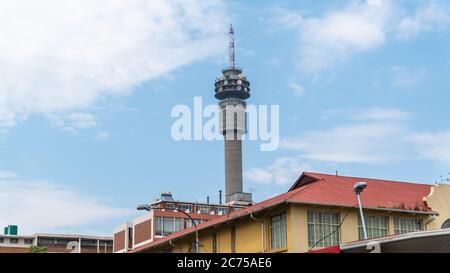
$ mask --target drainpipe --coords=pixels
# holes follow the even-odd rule
[[[261,223],[261,230],[262,238],[261,236],[262,246],[262,253],[265,253],[265,242],[264,237],[265,239],[265,234],[264,221],[261,221],[254,217],[252,212],[250,215],[251,219],[255,220],[256,221]]]

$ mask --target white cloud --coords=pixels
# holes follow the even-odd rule
[[[328,129],[309,131],[303,133],[296,137],[285,138],[281,141],[280,146],[293,154],[276,159],[271,165],[264,167],[252,167],[244,173],[245,178],[256,183],[267,184],[277,184],[281,185],[293,183],[300,173],[305,170],[309,171],[318,166],[331,166],[336,167],[340,164],[349,163],[353,164],[382,165],[403,161],[425,160],[434,163],[443,168],[450,168],[450,131],[441,131],[426,133],[413,129],[410,124],[413,114],[394,108],[371,107],[363,110],[328,110],[323,118],[327,119],[345,117],[345,122]]]
[[[305,91],[303,86],[298,82],[297,81],[291,80],[288,85],[292,92],[295,97],[300,97],[304,95],[305,95]]]
[[[337,126],[331,129],[327,130],[307,132],[295,138],[291,138],[281,141],[281,147],[301,152],[303,158],[320,161],[343,163],[384,163],[395,159],[404,153],[399,153],[396,143],[401,138],[406,129],[402,124],[387,122],[370,122],[366,124],[354,124]]]
[[[398,36],[403,39],[408,39],[414,37],[423,32],[428,32],[440,30],[448,26],[450,22],[450,6],[441,2],[439,4],[435,1],[427,1],[427,3],[419,5],[419,6],[413,15],[403,18],[400,22],[398,28]]]
[[[412,115],[411,113],[399,110],[400,109],[391,108],[371,107],[370,109],[364,110],[357,114],[354,114],[354,120],[379,121],[401,121],[410,119]]]
[[[4,171],[0,170],[0,179],[7,179],[16,178],[18,177],[17,174],[13,173],[14,172]]]
[[[311,162],[350,163],[383,164],[403,160],[427,160],[432,161],[442,166],[450,167],[450,131],[441,131],[430,133],[425,133],[410,127],[410,121],[413,115],[395,108],[372,107],[366,110],[362,110],[357,113],[348,110],[338,111],[327,111],[326,118],[332,116],[347,115],[347,122],[328,129],[305,132],[297,137],[286,138],[281,141],[280,146],[285,149],[297,152],[297,157],[305,159]]]
[[[407,138],[412,132],[408,123],[413,114],[394,108],[371,107],[357,111],[353,110],[341,110],[327,111],[326,118],[344,116],[348,119],[346,123],[335,126],[330,129],[306,132],[297,137],[287,138],[281,141],[281,147],[301,153],[299,157],[310,160],[323,162],[342,163],[353,163],[382,164],[410,157],[414,157],[414,153],[407,143]]]
[[[250,181],[263,184],[269,184],[273,183],[277,185],[281,185],[292,184],[304,170],[307,170],[311,168],[311,165],[300,158],[292,157],[282,157],[276,159],[273,163],[265,168],[252,168],[244,172],[244,177]]]
[[[395,87],[404,89],[411,88],[415,86],[423,81],[427,73],[426,69],[422,68],[414,69],[402,66],[395,66],[391,68],[392,78],[392,85]]]
[[[391,15],[391,5],[389,1],[381,5],[373,6],[368,5],[364,2],[353,2],[343,9],[330,11],[318,17],[307,17],[303,16],[302,12],[290,11],[277,11],[275,19],[270,23],[276,25],[275,29],[291,28],[299,31],[300,38],[299,45],[299,53],[300,57],[299,64],[300,69],[311,72],[319,71],[326,68],[343,59],[354,52],[366,51],[380,46],[384,44],[386,39],[385,27]]]
[[[272,173],[265,169],[257,168],[252,168],[244,172],[244,176],[245,178],[258,183],[266,184],[272,182],[273,178],[273,177]]]
[[[182,66],[215,55],[226,46],[226,7],[221,1],[167,0],[133,0],[127,1],[115,0],[82,1],[60,0],[5,0],[0,2],[0,32],[2,36],[0,45],[0,127],[11,127],[32,114],[48,114],[73,111],[85,108],[108,96],[118,96],[129,93],[132,88],[141,82],[157,78]]]
[[[104,131],[101,131],[97,133],[96,138],[98,141],[103,142],[107,141],[109,138],[109,133]]]
[[[117,218],[132,214],[133,211],[107,205],[103,200],[91,195],[84,194],[74,189],[62,186],[45,181],[36,181],[23,179],[16,175],[10,176],[0,176],[0,220],[2,225],[13,224],[19,225],[23,233],[46,232],[60,228],[77,227],[89,224],[98,223],[105,220]]]
[[[303,72],[316,73],[334,66],[346,60],[353,55],[362,52],[367,52],[383,46],[391,37],[409,38],[423,32],[433,31],[446,28],[450,22],[450,4],[434,1],[417,5],[412,12],[407,10],[399,1],[386,0],[378,1],[359,1],[355,0],[342,7],[329,10],[317,16],[310,16],[306,11],[295,11],[278,8],[272,9],[273,18],[269,20],[269,27],[273,32],[288,29],[296,31],[299,37],[298,46],[298,67]]]
[[[436,162],[442,166],[447,168],[450,167],[450,131],[442,131],[444,132],[426,133],[415,133],[408,136],[408,140],[415,145],[415,148],[422,159],[431,160]]]
[[[83,129],[96,127],[97,123],[95,118],[92,114],[79,112],[69,114],[68,118],[70,121],[72,126],[76,128]]]

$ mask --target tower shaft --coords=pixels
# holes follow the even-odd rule
[[[243,193],[243,186],[242,163],[242,141],[234,132],[234,138],[227,140],[227,135],[225,135],[225,139],[224,143],[225,147],[225,171],[226,203],[229,203],[231,200],[231,196],[236,193]],[[233,134],[232,131],[226,134]]]

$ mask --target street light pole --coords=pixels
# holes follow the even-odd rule
[[[364,216],[361,202],[360,195],[364,189],[365,188],[367,187],[367,183],[365,182],[358,182],[354,184],[353,190],[356,194],[357,195],[358,205],[360,213],[361,220],[363,228],[364,241],[368,239],[367,234]]]
[[[364,239],[367,240],[367,235],[364,216],[362,209],[361,201],[360,198],[360,194],[357,194],[358,204],[360,212],[361,219],[363,228]]]
[[[197,226],[194,219],[187,213],[185,211],[179,210],[174,210],[174,212],[180,212],[187,216],[191,221],[194,226],[196,235],[195,242],[196,253],[199,253],[199,238]]]
[[[180,212],[187,216],[189,218],[193,225],[195,229],[195,249],[196,253],[199,253],[199,236],[197,226],[195,220],[187,213],[184,211],[175,209],[172,211],[176,212]],[[137,210],[145,210],[150,212],[152,210],[162,210],[162,208],[157,208],[149,206],[151,205],[145,204],[137,207]]]

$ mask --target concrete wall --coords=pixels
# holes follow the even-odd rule
[[[439,212],[439,216],[435,217],[436,218],[431,217],[428,219],[429,223],[427,226],[427,229],[440,229],[443,223],[448,219],[450,219],[450,185],[442,184],[438,184],[433,186],[431,191],[429,195],[425,199],[429,207],[431,207],[433,211]]]

